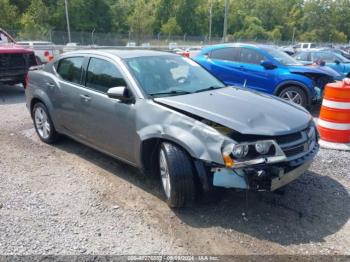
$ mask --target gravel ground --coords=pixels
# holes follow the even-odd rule
[[[182,210],[170,210],[163,201],[158,180],[147,178],[134,169],[94,150],[79,144],[67,138],[63,138],[57,145],[51,146],[41,143],[34,132],[29,115],[25,107],[22,88],[0,87],[0,94],[0,182],[0,254],[177,254],[243,255],[248,254],[350,254],[350,199],[349,195],[350,183],[350,153],[328,150],[321,150],[310,170],[299,179],[288,186],[284,195],[269,193],[251,193],[227,191],[222,201],[216,204],[199,203],[194,207]]]

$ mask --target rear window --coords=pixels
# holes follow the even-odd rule
[[[83,57],[69,57],[71,58],[66,58],[59,61],[57,68],[57,72],[62,79],[69,82],[80,84],[81,82],[82,67],[84,59]]]

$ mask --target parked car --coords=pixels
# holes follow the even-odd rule
[[[66,52],[70,52],[78,49],[79,45],[78,43],[74,42],[69,42],[71,43],[67,43],[63,48],[63,52],[65,53]]]
[[[168,46],[169,50],[171,50],[177,48],[178,46],[176,42],[170,42]]]
[[[127,42],[126,47],[136,47],[137,46],[136,42]]]
[[[343,78],[345,77],[349,77],[350,75],[350,60],[336,53],[327,51],[302,51],[304,52],[299,52],[293,56],[295,59],[305,64],[309,63],[316,63],[321,65],[325,65],[331,68],[339,73]]]
[[[295,52],[306,50],[315,49],[317,48],[317,45],[314,43],[299,43],[295,45],[294,44],[293,48]]]
[[[308,169],[319,148],[317,131],[312,117],[305,109],[277,98],[244,89],[228,87],[192,60],[188,58],[165,52],[138,50],[87,50],[65,54],[56,60],[45,65],[42,70],[31,71],[29,77],[29,85],[26,91],[27,105],[33,120],[37,134],[43,142],[54,143],[61,133],[143,170],[147,174],[151,173],[160,175],[166,201],[172,207],[181,207],[191,202],[199,191],[210,192],[219,187],[264,191],[273,191],[284,186]]]
[[[296,103],[305,107],[309,106],[312,102],[320,99],[321,91],[327,82],[331,82],[336,78],[340,77],[338,73],[330,69],[326,70],[315,67],[304,66],[293,58],[274,47],[261,45],[239,44],[222,44],[205,48],[194,60],[199,63],[227,85],[247,87],[259,91],[278,96],[286,100]]]
[[[347,52],[341,49],[337,48],[326,48],[321,50],[322,51],[326,51],[336,53],[348,59],[350,59],[350,54]]]
[[[36,62],[35,56],[32,50],[24,48],[16,44],[15,40],[6,32],[0,28],[0,83],[11,84],[9,85],[22,84],[25,88],[27,80],[27,74],[30,67],[37,65],[37,60]]]
[[[37,60],[40,64],[49,62],[50,61],[60,54],[59,50],[52,42],[42,41],[19,41],[21,42],[17,42],[17,44],[33,50],[35,54]]]

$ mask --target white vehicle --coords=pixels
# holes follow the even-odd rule
[[[136,47],[136,45],[137,47],[136,42],[127,42],[126,48],[127,47]]]
[[[17,42],[17,44],[22,46],[33,50],[37,59],[38,63],[47,63],[54,59],[54,58],[60,54],[59,50],[54,43],[50,42],[42,41],[19,41],[21,42]]]
[[[63,52],[66,53],[64,52],[76,51],[74,50],[78,49],[78,43],[74,42],[70,42],[66,44],[67,45],[63,47]]]
[[[169,49],[171,50],[177,48],[178,46],[176,42],[170,42],[168,46]]]
[[[317,47],[318,46],[314,43],[300,43],[298,44],[293,46],[293,48],[295,51],[295,52],[299,51],[303,51],[312,49],[316,49]]]

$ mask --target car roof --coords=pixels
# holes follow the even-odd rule
[[[115,56],[124,59],[140,57],[160,56],[164,56],[169,55],[176,56],[178,55],[167,52],[162,51],[146,50],[139,49],[133,50],[120,50],[108,49],[104,49],[102,50],[87,50],[75,51],[67,53],[65,54],[69,55],[80,54],[103,55],[105,54]]]
[[[261,44],[243,43],[227,43],[223,44],[219,44],[206,47],[209,49],[215,49],[229,47],[240,47],[255,48],[259,49],[276,48],[276,46],[272,45],[265,44]]]

